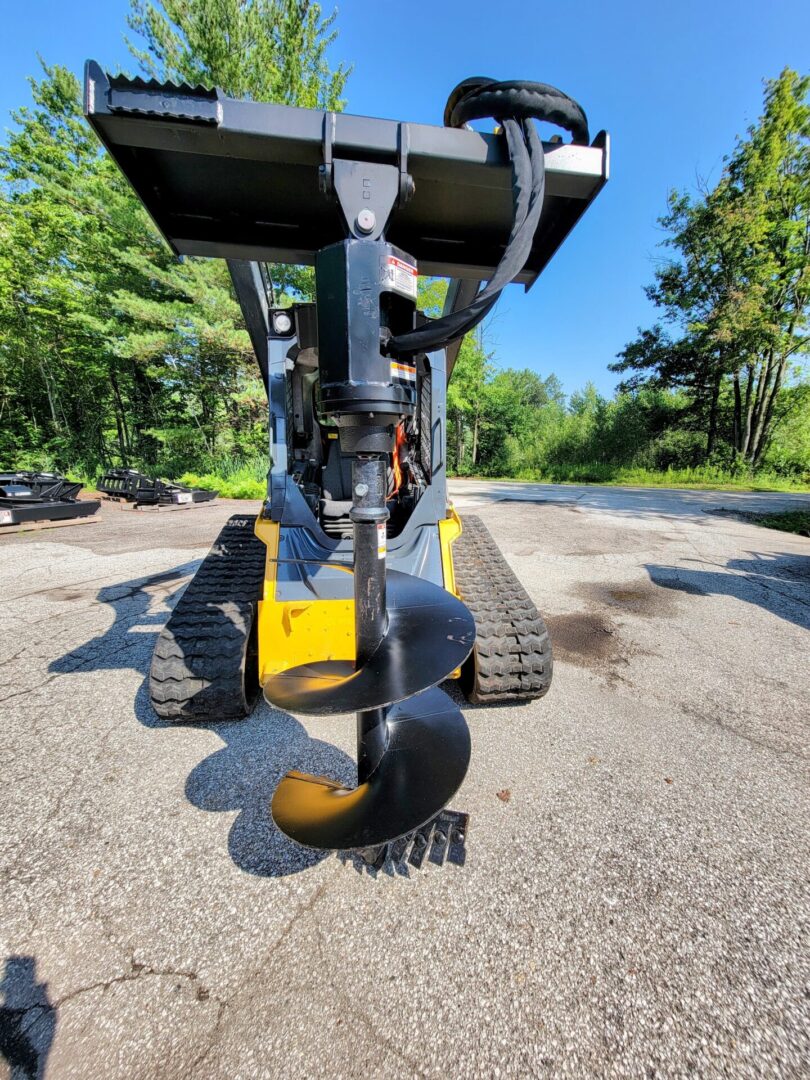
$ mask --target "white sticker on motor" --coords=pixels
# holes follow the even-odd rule
[[[401,381],[416,383],[416,367],[396,361],[391,361],[390,366],[390,374],[392,380],[397,379]]]
[[[184,504],[192,502],[193,498],[192,493],[179,493],[176,497],[177,503]]]
[[[418,272],[416,267],[394,256],[388,256],[383,266],[383,285],[392,291],[413,299],[417,298],[417,284]]]
[[[378,559],[383,559],[386,557],[387,545],[387,538],[386,525],[382,523],[377,524],[378,548]]]
[[[13,519],[12,510],[0,510],[0,524],[8,524],[12,523]]]

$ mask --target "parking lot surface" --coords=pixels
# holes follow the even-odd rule
[[[642,1076],[806,1077],[808,1045],[810,540],[764,529],[725,512],[810,505],[810,497],[459,482],[451,488],[459,511],[479,514],[549,623],[555,650],[555,682],[544,700],[511,708],[464,708],[474,740],[470,772],[453,805],[472,814],[466,867],[366,871],[353,859],[299,849],[275,831],[267,807],[276,783],[288,768],[352,779],[354,718],[296,718],[263,705],[244,723],[171,727],[153,715],[144,686],[156,634],[225,520],[250,504],[225,502],[175,513],[132,514],[105,507],[98,523],[0,538],[0,860],[0,1075],[107,1078]]]

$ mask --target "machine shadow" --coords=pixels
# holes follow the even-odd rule
[[[281,778],[291,767],[354,785],[357,767],[350,757],[332,745],[309,738],[303,726],[290,715],[261,703],[246,720],[216,723],[175,725],[156,716],[149,698],[148,675],[157,635],[200,562],[194,561],[165,572],[102,588],[97,595],[97,600],[112,607],[115,617],[109,629],[49,664],[49,671],[62,674],[95,671],[132,670],[144,677],[134,702],[134,716],[145,728],[213,731],[225,745],[195,766],[186,780],[185,793],[190,804],[203,811],[237,813],[229,833],[228,848],[232,862],[246,873],[274,878],[300,872],[323,860],[329,853],[304,848],[292,842],[277,829],[270,814],[270,799]]]
[[[46,1075],[46,1067],[57,1024],[57,1010],[49,1001],[47,984],[36,982],[36,959],[25,954],[6,957],[0,988],[2,1003],[0,1010],[0,1061],[7,1063],[9,1080],[39,1080]]]
[[[763,554],[749,551],[749,557],[729,560],[724,568],[707,570],[649,564],[645,567],[653,583],[664,588],[695,594],[731,596],[760,607],[780,618],[806,629],[810,629],[810,556],[787,553]]]
[[[141,724],[152,729],[178,728],[213,732],[225,744],[194,767],[186,779],[185,795],[191,805],[206,812],[237,813],[228,834],[228,852],[234,864],[246,873],[264,877],[288,876],[306,870],[327,858],[331,853],[302,847],[287,838],[274,824],[270,810],[272,795],[285,773],[293,768],[317,775],[325,775],[353,787],[356,779],[356,765],[351,758],[333,745],[309,737],[303,726],[290,715],[261,702],[244,720],[217,723],[176,725],[157,717],[149,700],[147,676],[136,697],[135,714]]]

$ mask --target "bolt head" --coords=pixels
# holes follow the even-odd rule
[[[283,312],[276,312],[273,316],[273,327],[276,333],[283,334],[288,334],[292,328],[292,320],[289,315]]]
[[[374,230],[376,223],[376,216],[370,209],[364,208],[358,214],[356,220],[356,226],[359,231],[366,234],[370,234]]]
[[[364,483],[358,483],[355,488],[355,494],[361,498],[367,495],[369,491],[368,485]]]

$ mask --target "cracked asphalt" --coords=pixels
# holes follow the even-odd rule
[[[716,512],[809,505],[810,497],[458,482],[451,487],[459,510],[479,513],[550,624],[556,657],[554,684],[547,699],[514,708],[464,708],[474,739],[471,770],[453,805],[471,813],[467,866],[403,873],[363,871],[353,860],[299,850],[274,830],[267,806],[277,780],[291,766],[348,779],[353,761],[353,719],[295,718],[263,705],[244,723],[170,728],[152,714],[144,684],[155,636],[225,519],[247,505],[228,503],[170,514],[132,515],[106,507],[99,523],[0,538],[0,841],[0,1076],[108,1078],[643,1076],[807,1077],[810,1021],[808,798],[810,542]]]

